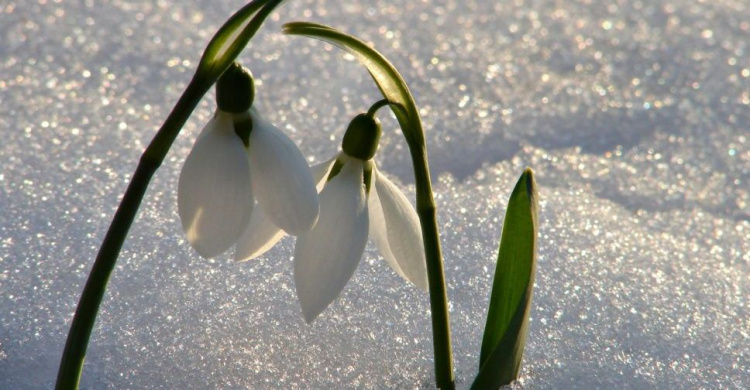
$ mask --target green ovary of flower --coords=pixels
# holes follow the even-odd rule
[[[379,141],[381,134],[381,129],[379,120],[366,114],[358,114],[350,123],[344,136],[342,143],[342,150],[349,156],[363,160],[369,160],[373,158],[377,150]]]

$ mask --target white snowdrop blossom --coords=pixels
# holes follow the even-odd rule
[[[182,224],[191,245],[202,257],[211,258],[221,254],[237,244],[236,258],[245,259],[248,239],[255,245],[266,245],[258,240],[264,237],[268,240],[274,237],[254,235],[253,221],[259,218],[270,221],[276,230],[282,229],[291,235],[298,235],[311,229],[318,219],[319,199],[309,167],[304,157],[291,139],[252,109],[236,114],[219,110],[200,134],[184,164],[179,180],[178,191],[178,209]],[[249,129],[249,134],[245,130],[245,139],[240,135],[242,128]]]
[[[237,242],[235,253],[235,261],[245,261],[253,259],[260,256],[272,248],[286,233],[274,223],[263,209],[257,208],[253,211],[247,228]],[[322,188],[332,164],[335,159],[316,165],[310,168],[313,179],[316,184],[318,193]]]
[[[424,291],[428,288],[425,256],[419,219],[413,207],[403,193],[377,169],[372,159],[377,144],[362,158],[351,157],[346,150],[347,136],[344,137],[344,150],[333,159],[314,168],[316,179],[324,185],[320,194],[320,217],[313,229],[298,236],[294,256],[294,273],[296,289],[305,320],[310,323],[339,295],[353,274],[361,259],[369,236],[373,239],[380,253],[394,271]]]

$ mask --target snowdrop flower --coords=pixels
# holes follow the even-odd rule
[[[320,197],[320,217],[313,229],[298,236],[295,249],[294,264],[295,285],[305,319],[308,323],[315,319],[340,293],[353,274],[362,257],[368,237],[372,237],[381,254],[393,270],[423,290],[427,290],[426,264],[420,224],[415,210],[401,191],[377,169],[372,159],[376,151],[380,135],[380,121],[366,114],[360,114],[350,123],[342,143],[342,151],[334,159],[315,167],[316,175],[326,179]]]
[[[319,209],[319,198],[307,162],[292,140],[269,122],[263,119],[252,106],[254,95],[253,79],[248,71],[235,63],[222,76],[217,84],[217,112],[198,137],[183,167],[178,184],[178,209],[180,218],[190,244],[202,257],[210,258],[222,254],[238,242],[248,230],[253,215],[260,214],[291,235],[298,235],[311,229],[317,221]]]

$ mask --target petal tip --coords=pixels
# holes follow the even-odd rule
[[[210,249],[206,248],[201,245],[194,243],[191,242],[191,247],[197,252],[199,256],[205,259],[211,259],[223,253],[225,251],[219,251],[214,249]]]
[[[312,325],[313,321],[318,317],[320,313],[309,312],[307,311],[303,308],[303,317],[307,325]]]
[[[250,257],[240,256],[237,254],[235,254],[234,258],[234,262],[239,263],[247,261],[253,258],[254,257]]]
[[[251,137],[248,153],[255,197],[272,222],[289,234],[296,236],[312,229],[318,219],[320,202],[315,182],[306,160],[293,141],[277,128],[256,114],[253,118],[255,126]]]
[[[297,236],[310,231],[315,227],[319,219],[319,199],[316,193],[314,197],[315,202],[314,207],[310,206],[307,210],[303,211],[297,213],[297,220],[292,224],[287,224],[282,230],[288,234],[293,236]]]
[[[309,325],[329,306],[330,302],[324,304],[320,299],[308,299],[304,298],[304,295],[300,295],[299,290],[297,293],[304,320]]]

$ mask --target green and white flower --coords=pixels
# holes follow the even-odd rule
[[[428,286],[421,227],[416,212],[403,193],[377,169],[372,159],[379,139],[380,129],[378,121],[366,115],[359,115],[350,124],[342,146],[343,151],[330,161],[315,167],[315,174],[325,183],[320,194],[320,217],[313,229],[298,236],[295,249],[294,272],[296,289],[306,321],[311,322],[339,295],[353,274],[362,257],[369,236],[373,239],[381,254],[393,270],[425,292]]]
[[[307,162],[293,141],[272,124],[264,119],[252,107],[252,77],[238,65],[230,68],[217,85],[218,111],[199,136],[185,162],[179,179],[178,192],[178,212],[189,242],[202,257],[210,258],[222,254],[237,243],[236,258],[244,258],[245,236],[257,240],[253,233],[253,216],[260,216],[291,235],[298,235],[311,229],[318,219],[319,199]]]

